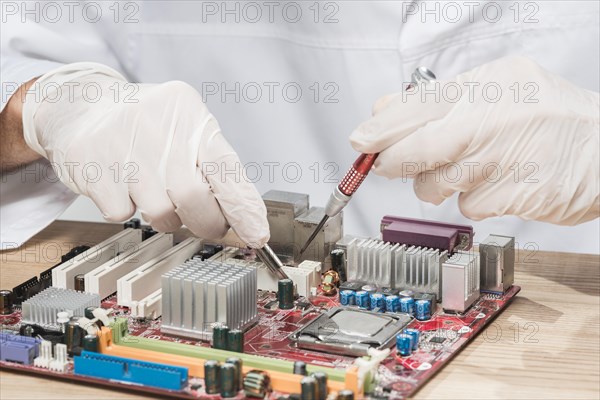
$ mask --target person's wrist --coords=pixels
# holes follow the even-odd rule
[[[38,77],[36,77],[27,82],[23,83],[17,90],[10,98],[6,106],[8,112],[11,117],[18,118],[22,118],[23,104],[24,104],[27,92],[32,85],[34,84]]]
[[[3,149],[1,152],[2,168],[2,172],[13,170],[37,160],[41,158],[39,154],[30,148],[27,144],[24,137],[23,122],[23,106],[26,94],[29,89],[37,79],[37,77],[21,85],[8,101],[5,108],[2,112],[0,117],[1,123],[2,144]]]

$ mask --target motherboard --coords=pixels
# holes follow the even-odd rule
[[[251,249],[190,238],[174,244],[172,234],[157,233],[132,219],[122,232],[92,247],[75,248],[58,264],[15,288],[0,291],[0,367],[34,374],[174,398],[361,399],[402,399],[414,394],[511,302],[521,288],[514,285],[514,238],[494,234],[480,243],[477,252],[472,248],[474,233],[470,226],[385,216],[380,221],[381,238],[364,238],[344,234],[342,214],[325,224],[308,250],[300,254],[299,248],[323,216],[323,208],[309,206],[307,194],[271,191],[264,195],[271,233],[270,245],[284,263],[287,280],[273,275]]]

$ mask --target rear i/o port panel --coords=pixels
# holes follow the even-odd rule
[[[318,208],[310,206],[307,194],[271,191],[264,195],[272,237],[271,246],[282,260],[290,280],[280,280],[249,250],[191,237],[175,244],[171,234],[157,234],[134,220],[126,223],[124,231],[90,248],[77,248],[63,257],[62,263],[10,290],[0,290],[0,367],[54,378],[178,398],[261,398],[276,399],[294,394],[299,398],[332,399],[401,399],[411,396],[441,369],[508,305],[521,288],[514,285],[514,238],[494,234],[482,242],[481,251],[472,250],[474,231],[468,226],[386,216],[379,223],[383,235],[377,239],[344,235],[342,215],[327,222],[307,253],[300,256],[297,248],[320,218],[311,218]]]

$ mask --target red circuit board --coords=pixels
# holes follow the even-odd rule
[[[421,333],[419,348],[408,357],[397,357],[395,349],[379,367],[375,394],[377,398],[401,399],[412,395],[420,388],[506,307],[520,290],[519,286],[513,286],[503,295],[483,294],[464,315],[452,315],[443,313],[439,307],[430,320],[424,322],[413,320],[408,327],[420,329]],[[288,338],[289,334],[304,326],[323,312],[339,305],[337,297],[316,296],[310,299],[311,306],[302,310],[282,310],[270,307],[276,299],[275,293],[259,292],[258,303],[260,318],[258,323],[246,331],[244,353],[294,361],[303,361],[312,364],[343,369],[353,364],[354,358],[297,348]],[[72,361],[66,373],[59,373],[32,366],[0,361],[0,367],[56,378],[108,386],[128,391],[139,391],[168,397],[216,399],[220,396],[204,394],[202,378],[191,378],[188,387],[181,392],[177,392],[75,375],[72,371]],[[211,346],[208,342],[189,340],[160,333],[160,319],[151,321],[129,318],[129,334],[159,340],[170,341],[201,346]],[[19,331],[21,312],[17,308],[14,313],[0,318],[2,330]],[[129,309],[116,306],[116,296],[103,301],[102,307],[115,309],[116,316],[129,317]],[[283,393],[272,393],[270,398],[277,398]],[[244,398],[241,392],[237,399]]]

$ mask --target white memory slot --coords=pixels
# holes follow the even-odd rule
[[[91,271],[120,254],[132,248],[137,248],[142,241],[142,230],[129,228],[117,234],[92,247],[83,253],[64,263],[52,270],[52,286],[67,289],[74,289],[74,276],[81,274],[85,274]]]
[[[154,292],[148,296],[138,302],[136,301],[132,302],[131,307],[131,316],[135,318],[144,318],[155,319],[162,315],[162,289],[159,289]]]
[[[143,264],[163,253],[172,247],[173,239],[173,234],[159,233],[144,241],[139,246],[124,253],[114,259],[107,262],[95,269],[85,274],[85,288],[86,292],[95,293],[99,294],[102,299],[117,291],[117,280]]]
[[[161,275],[178,266],[190,258],[202,249],[202,240],[197,238],[188,238],[166,252],[150,260],[117,280],[117,301],[120,306],[131,307],[133,302],[140,301],[161,288]]]

